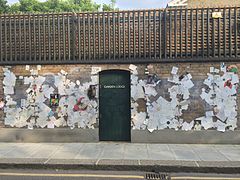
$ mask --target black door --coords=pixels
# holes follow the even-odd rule
[[[100,79],[99,102],[99,137],[101,141],[130,141],[130,133],[131,125],[130,118],[131,120],[130,113],[130,72],[122,70],[108,70],[100,72]]]

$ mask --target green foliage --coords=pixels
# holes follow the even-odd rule
[[[100,7],[100,5],[92,2],[92,0],[80,0],[80,3],[81,11],[85,12],[83,11],[98,11]]]
[[[116,8],[116,0],[111,0],[111,3],[109,4],[103,4],[103,6],[102,10],[105,11],[111,11],[118,10],[118,8]]]
[[[8,12],[9,13],[13,14],[14,13],[19,13],[20,11],[20,3],[15,3],[11,5]]]
[[[95,11],[99,11],[101,7],[101,5],[96,3],[91,0],[48,0],[44,2],[42,2],[38,0],[19,0],[19,2],[15,3],[10,6],[7,5],[7,1],[5,0],[0,0],[0,14],[3,13],[37,13],[41,12],[45,13],[54,12],[84,12],[88,11],[92,12]],[[105,11],[111,11],[116,10],[115,6],[116,4],[116,0],[111,0],[111,4],[103,4],[102,10]]]
[[[3,13],[7,13],[9,9],[9,5],[8,7],[7,2],[6,0],[0,0],[0,14]]]
[[[20,5],[19,7],[19,11],[22,12],[38,12],[42,10],[42,7],[38,0],[19,0]]]

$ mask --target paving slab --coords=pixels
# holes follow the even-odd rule
[[[240,150],[230,149],[218,149],[219,152],[225,157],[229,160],[232,161],[240,161]]]
[[[149,156],[147,150],[147,145],[145,144],[125,144],[124,147],[124,159],[149,159]]]
[[[175,160],[175,158],[174,154],[170,149],[167,144],[147,144],[147,148],[149,156],[149,160]]]
[[[61,150],[67,151],[71,150],[69,151],[74,150],[79,150],[83,147],[85,143],[64,143],[63,145],[62,143]]]
[[[20,143],[22,144],[16,144],[12,150],[2,155],[4,156],[1,157],[6,158],[30,158],[32,154],[33,155],[37,150],[38,152],[38,150],[41,145],[39,144],[31,145],[33,144],[24,144]]]
[[[225,156],[217,151],[214,147],[215,146],[200,146],[194,145],[192,146],[191,147],[191,148],[194,152],[200,159],[200,160],[205,161],[229,161]]]
[[[13,150],[15,150],[16,144],[12,143],[0,143],[0,157],[2,157],[9,152]]]
[[[122,144],[117,144],[113,143],[103,147],[103,149],[102,153],[101,153],[99,158],[102,159],[124,159],[124,145]]]
[[[84,144],[82,148],[81,148],[79,152],[76,156],[75,159],[98,159],[101,154],[103,150],[104,145],[100,143],[88,143]]]
[[[69,159],[75,159],[75,158],[82,148],[83,148],[84,144],[64,144],[51,155],[51,159],[63,159],[67,157]]]
[[[228,145],[212,145],[212,147],[214,147],[216,149],[225,149],[230,150],[228,149],[235,150],[239,150],[240,152],[240,145],[230,145],[226,144]]]
[[[53,143],[54,144],[50,143],[44,144],[41,143],[37,150],[32,154],[31,154],[29,158],[48,158],[58,150],[62,145],[63,144]]]
[[[184,150],[182,151],[189,149],[190,147],[190,145],[186,144],[168,144],[169,149],[180,150]]]
[[[183,150],[185,151],[179,150],[173,150],[176,158],[176,160],[191,161],[197,161],[201,159],[192,151],[190,150]]]

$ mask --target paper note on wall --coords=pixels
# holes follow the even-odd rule
[[[176,75],[178,71],[178,67],[173,66],[171,72],[171,74]]]

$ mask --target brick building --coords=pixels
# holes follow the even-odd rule
[[[104,140],[117,141],[179,143],[239,143],[239,130],[240,124],[239,113],[239,58],[240,52],[239,45],[240,35],[238,31],[238,8],[221,8],[216,11],[212,9],[172,9],[93,13],[30,15],[0,15],[0,50],[2,98],[1,123],[1,141],[62,142],[80,141],[84,142]],[[217,12],[221,15],[217,18],[211,15]]]
[[[194,8],[211,7],[209,8],[216,7],[223,7],[236,6],[240,6],[240,1],[238,0],[227,1],[217,0],[173,0],[168,3],[168,7],[181,7]]]

